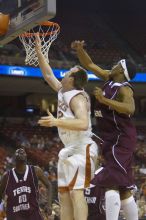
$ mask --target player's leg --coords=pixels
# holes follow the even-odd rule
[[[126,190],[128,191],[123,191],[120,193],[121,197],[121,206],[124,212],[125,216],[127,220],[138,220],[138,210],[137,205],[133,196],[130,190]]]
[[[83,190],[72,190],[71,193],[71,197],[74,209],[74,220],[86,220],[88,215],[88,208],[85,197],[84,198],[84,194]]]
[[[105,198],[106,216],[106,220],[118,220],[121,204],[119,191],[117,190],[112,189],[108,189],[107,191],[106,189]]]
[[[93,143],[94,144],[89,144],[85,146],[83,146],[83,149],[86,151],[83,153],[82,154],[83,150],[77,154],[70,158],[69,157],[70,164],[72,164],[73,165],[69,167],[70,171],[69,173],[74,173],[74,177],[70,183],[69,185],[71,194],[71,198],[73,203],[74,211],[74,216],[75,220],[86,220],[88,216],[88,206],[86,200],[84,196],[84,189],[85,187],[89,187],[91,179],[93,177],[95,170],[95,164],[94,159],[97,158],[97,146]],[[76,167],[75,165],[76,163]]]
[[[105,194],[106,204],[106,219],[109,220],[118,220],[119,213],[121,204],[121,200],[119,190],[119,186],[121,187],[127,185],[131,186],[131,183],[133,183],[132,172],[131,166],[132,162],[132,158],[131,156],[133,152],[133,149],[126,147],[126,148],[121,145],[120,146],[120,142],[115,148],[115,144],[111,146],[107,141],[104,146],[103,148],[105,149],[105,154],[103,155],[106,161],[106,164],[104,168],[101,172],[97,179],[96,177],[97,182],[100,181],[100,184],[105,185],[107,189]],[[106,147],[110,148],[107,152]]]
[[[60,209],[60,219],[63,220],[67,219],[68,220],[72,220],[74,219],[74,215],[72,202],[70,197],[70,193],[68,192],[59,192]]]
[[[70,196],[69,189],[67,185],[66,180],[67,165],[63,161],[59,159],[58,164],[58,192],[60,207],[60,216],[61,220],[65,220],[65,219],[69,220],[73,220],[73,207],[72,202]]]

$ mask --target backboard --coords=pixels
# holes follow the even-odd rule
[[[10,23],[8,31],[4,36],[0,36],[0,45],[4,45],[15,39],[17,37],[24,32],[29,30],[39,24],[39,22],[50,20],[51,18],[55,17],[56,13],[56,0],[0,0],[0,12],[4,13],[5,14],[10,14]]]

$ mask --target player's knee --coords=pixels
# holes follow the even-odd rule
[[[132,192],[130,190],[126,190],[124,191],[120,191],[120,198],[121,200],[128,199],[130,196],[131,198]]]

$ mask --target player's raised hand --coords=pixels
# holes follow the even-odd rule
[[[85,46],[85,41],[76,41],[78,40],[74,41],[71,43],[71,48],[75,50],[79,50],[79,49],[83,48],[84,44]]]
[[[36,52],[41,52],[41,40],[39,36],[39,33],[36,33],[35,36],[35,46]]]

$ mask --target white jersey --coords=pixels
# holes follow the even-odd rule
[[[90,141],[91,141],[92,132],[91,129],[91,123],[90,114],[91,116],[90,107],[90,100],[88,94],[83,90],[71,90],[63,93],[61,88],[58,93],[58,110],[57,117],[63,119],[74,119],[75,117],[75,116],[70,107],[70,103],[73,97],[74,97],[79,94],[83,94],[84,97],[86,97],[88,105],[89,105],[88,110],[89,125],[87,130],[85,131],[78,131],[60,128],[58,128],[58,130],[59,136],[66,148],[67,147],[72,146],[77,144],[78,143],[83,142],[81,143],[86,143]]]

